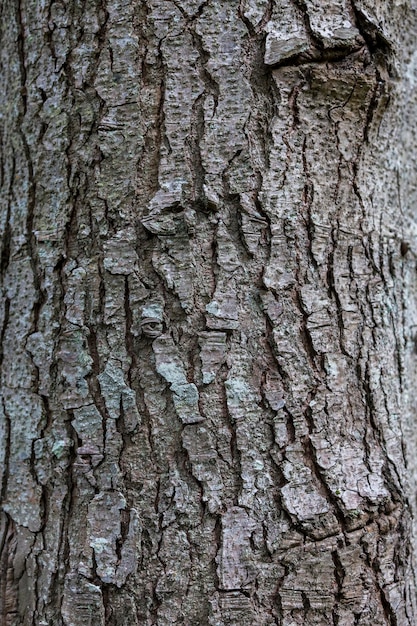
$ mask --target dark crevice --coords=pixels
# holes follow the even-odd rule
[[[367,563],[371,572],[372,572],[375,587],[378,594],[383,611],[389,626],[400,626],[397,619],[396,610],[390,602],[387,597],[385,592],[384,587],[380,582],[381,574],[378,564],[378,559],[373,558],[367,555]]]
[[[315,35],[312,28],[310,23],[310,19],[306,3],[302,0],[293,0],[293,4],[299,11],[301,17],[304,22],[305,28],[312,42],[313,46],[318,51],[323,51],[324,49],[323,43],[320,38]]]
[[[201,78],[205,86],[205,93],[211,95],[214,101],[213,116],[216,112],[220,95],[220,87],[218,83],[209,71],[208,72],[207,66],[210,56],[208,52],[204,49],[203,40],[202,36],[193,28],[189,28],[195,50],[196,50],[199,56],[199,70]]]
[[[3,365],[4,355],[4,343],[6,331],[9,323],[10,311],[10,307],[11,301],[9,297],[5,297],[3,303],[4,307],[2,327],[0,333],[0,382],[1,380],[1,374]]]
[[[300,338],[306,354],[312,366],[320,376],[321,371],[319,355],[314,346],[314,343],[308,325],[309,314],[304,307],[301,295],[299,290],[297,290],[296,294],[298,306],[303,316],[303,322],[300,326]]]
[[[364,57],[363,47],[359,45],[353,48],[347,49],[344,47],[336,47],[327,49],[319,50],[313,47],[307,52],[294,55],[274,64],[268,65],[268,69],[276,69],[280,67],[295,67],[313,65],[324,65],[341,63],[347,60],[355,61],[356,59],[360,59]]]
[[[186,142],[188,166],[191,172],[193,189],[192,192],[193,200],[197,209],[201,207],[205,212],[209,209],[207,200],[204,193],[205,171],[203,167],[200,146],[204,133],[204,94],[201,94],[195,101],[192,107],[191,123],[190,132]]]
[[[66,424],[68,436],[72,443],[69,453],[68,464],[68,469],[65,474],[67,489],[67,493],[63,505],[63,510],[62,527],[60,539],[60,544],[59,559],[63,566],[61,571],[62,575],[62,579],[56,578],[55,589],[58,593],[60,597],[60,603],[61,609],[64,597],[63,592],[63,582],[70,571],[71,563],[70,525],[74,521],[75,509],[77,505],[75,469],[74,467],[77,457],[76,451],[78,446],[78,436],[72,424],[73,415],[72,411],[68,411],[68,417]]]
[[[214,586],[217,591],[220,591],[220,582],[217,564],[216,559],[220,550],[222,546],[222,526],[221,517],[219,514],[216,518],[215,525],[213,531],[213,544],[217,547],[217,551],[215,556],[211,562],[211,569],[213,577]]]
[[[391,61],[392,49],[390,44],[377,27],[369,21],[361,10],[356,7],[355,3],[351,2],[353,20],[360,35],[354,42],[350,41],[346,46],[337,42],[331,47],[325,47],[320,37],[315,34],[312,28],[306,3],[302,0],[294,0],[294,4],[299,10],[305,25],[306,30],[311,42],[309,51],[295,54],[269,67],[274,68],[284,66],[295,66],[314,63],[334,63],[356,55],[371,57],[376,67],[385,67],[388,73],[392,73]]]
[[[336,314],[334,317],[337,325],[340,353],[350,360],[350,356],[345,347],[345,341],[344,336],[345,332],[343,316],[343,307],[336,287],[335,276],[335,254],[337,249],[338,241],[339,223],[331,229],[331,239],[332,243],[330,251],[328,255],[327,270],[328,297],[335,302]]]
[[[36,202],[36,183],[32,159],[31,150],[24,131],[24,120],[27,110],[27,77],[26,62],[25,41],[26,37],[24,23],[23,11],[20,0],[16,0],[16,9],[15,13],[16,21],[19,31],[17,42],[18,53],[20,64],[21,98],[22,104],[22,108],[17,121],[17,126],[22,144],[26,162],[28,179],[28,192],[27,207],[26,230],[26,238],[33,275],[34,287],[36,291],[36,299],[33,305],[33,332],[37,332],[40,312],[47,298],[45,290],[42,287],[42,282],[40,266],[36,246],[36,239],[34,231],[34,222]]]
[[[328,503],[332,504],[333,512],[338,521],[340,528],[344,534],[346,534],[347,528],[346,519],[341,509],[340,502],[336,495],[332,491],[329,486],[325,476],[317,460],[316,451],[310,437],[314,432],[315,427],[311,409],[308,405],[304,413],[308,426],[309,432],[309,436],[305,437],[302,442],[305,453],[305,459],[307,460],[311,470],[322,490]]]
[[[384,113],[388,106],[390,101],[389,88],[387,83],[381,76],[378,70],[376,70],[375,81],[375,85],[367,111],[364,129],[364,139],[368,144],[370,141],[370,130],[372,127],[372,123],[378,112],[379,119],[381,122]]]
[[[110,586],[102,583],[101,580],[96,581],[101,588],[103,602],[104,612],[104,622],[105,626],[115,626],[115,622],[113,621],[114,611],[112,605],[111,590]],[[94,568],[96,570],[96,564]]]
[[[356,4],[353,0],[351,3],[352,10],[356,21],[356,26],[367,45],[368,48],[372,56],[382,57],[381,55],[386,59],[388,59],[392,53],[392,49],[391,45],[381,32],[376,25],[374,25],[356,5]]]
[[[122,557],[122,551],[123,545],[127,538],[129,529],[130,521],[130,513],[129,509],[121,509],[120,512],[120,535],[117,539],[115,549],[118,560],[118,564],[120,564]]]
[[[310,612],[311,608],[311,604],[308,596],[306,592],[305,591],[301,591],[301,596],[304,610],[305,614],[308,614]]]
[[[92,372],[86,376],[90,393],[95,406],[102,418],[103,437],[104,447],[106,444],[107,426],[107,422],[110,418],[107,409],[101,390],[97,375],[101,372],[100,365],[100,360],[97,342],[97,335],[95,330],[91,324],[88,328],[89,331],[87,337],[89,352],[92,359]],[[103,463],[104,459],[99,463]]]
[[[141,82],[144,92],[148,92],[151,84],[154,88],[152,92],[152,96],[141,102],[144,116],[151,121],[146,127],[143,143],[143,147],[137,163],[137,174],[135,184],[137,191],[137,200],[139,204],[140,213],[143,213],[149,201],[159,188],[159,167],[162,146],[165,135],[165,115],[164,111],[166,71],[160,41],[158,49],[158,55],[155,63],[146,63],[146,46],[143,52],[141,74]],[[139,35],[147,42],[147,18],[145,14],[142,22],[137,28]]]
[[[11,449],[11,420],[6,408],[6,404],[3,396],[1,399],[2,404],[2,408],[4,423],[3,445],[5,450],[2,471],[2,480],[0,496],[0,503],[6,501],[7,489],[7,483],[9,476],[10,457]]]
[[[335,594],[335,599],[337,603],[341,602],[343,598],[343,587],[345,575],[345,571],[338,553],[335,549],[331,554],[334,565],[334,574],[337,586],[337,590]]]
[[[1,515],[3,518],[2,522],[3,530],[2,536],[0,539],[0,624],[6,626],[17,623],[18,597],[18,581],[15,579],[13,563],[17,545],[16,536],[16,530],[14,522],[4,511]]]
[[[8,196],[7,211],[6,213],[5,226],[2,238],[2,243],[0,261],[0,274],[1,280],[4,280],[7,269],[9,264],[11,248],[11,237],[12,233],[10,220],[11,216],[11,203],[16,167],[15,155],[13,153],[10,177],[10,184]]]
[[[129,368],[127,376],[129,386],[132,387],[133,381],[133,373],[137,367],[137,358],[135,348],[135,339],[132,333],[133,316],[130,304],[130,297],[129,280],[127,276],[125,278],[124,307],[125,319],[125,339],[126,351],[130,360]]]

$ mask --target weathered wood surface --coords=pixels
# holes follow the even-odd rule
[[[109,2],[3,0],[1,7],[1,288],[0,351],[2,399],[0,406],[0,625],[55,626],[150,625],[411,626],[416,625],[413,524],[415,516],[416,244],[416,8],[412,2],[248,0],[116,0]]]

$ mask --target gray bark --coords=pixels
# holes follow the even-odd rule
[[[319,0],[116,0],[109,2],[2,0],[1,5],[1,285],[0,354],[2,394],[0,408],[0,624],[52,626],[153,625],[412,626],[416,624],[414,556],[416,453],[414,382],[416,378],[416,128],[416,8],[412,1]]]

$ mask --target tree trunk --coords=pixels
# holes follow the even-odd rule
[[[113,0],[1,1],[2,102],[0,355],[2,394],[0,428],[0,625],[55,626],[150,625],[411,626],[416,624],[413,526],[417,469],[413,382],[416,378],[416,189],[417,54],[413,54],[417,24],[411,2],[284,0]]]

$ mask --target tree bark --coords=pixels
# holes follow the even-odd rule
[[[286,0],[113,0],[2,1],[1,6],[2,101],[0,358],[2,395],[0,409],[0,625],[55,626],[153,625],[416,626],[415,589],[416,435],[414,431],[416,363],[416,169],[417,67],[415,6],[410,2]]]

